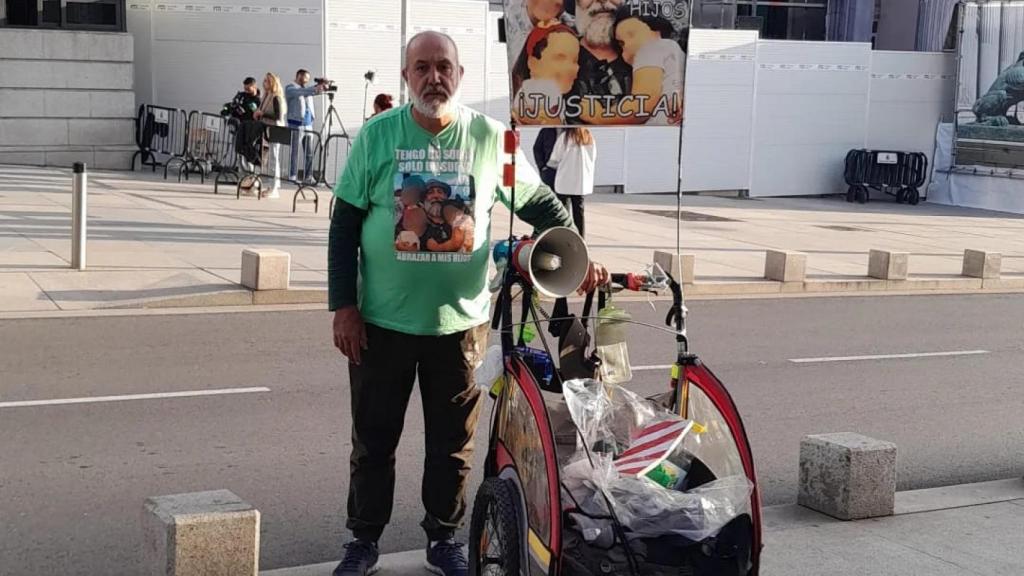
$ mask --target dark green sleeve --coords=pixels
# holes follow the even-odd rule
[[[340,308],[357,305],[358,258],[362,226],[366,212],[341,199],[337,199],[329,230],[328,259],[328,302],[330,312]]]
[[[525,222],[533,226],[536,232],[541,232],[554,227],[568,227],[575,230],[571,215],[552,190],[544,184],[538,186],[529,199],[516,211],[516,215]]]

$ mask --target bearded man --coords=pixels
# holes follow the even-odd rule
[[[632,75],[632,67],[622,59],[614,44],[613,31],[616,11],[622,4],[624,0],[576,0],[575,15],[576,28],[581,40],[581,49],[579,53],[579,71],[570,96],[613,96],[618,98],[631,93]],[[566,118],[569,123],[580,123],[579,118]]]
[[[468,568],[463,545],[453,538],[467,511],[465,493],[482,396],[472,376],[488,337],[490,297],[487,279],[492,209],[496,201],[511,204],[502,181],[504,125],[456,102],[463,74],[454,40],[439,32],[422,32],[407,42],[404,75],[413,102],[371,118],[358,133],[335,193],[338,198],[330,229],[328,253],[329,308],[333,311],[334,345],[348,358],[351,389],[352,437],[347,525],[355,538],[347,544],[344,559],[334,571],[335,576],[365,576],[379,569],[378,541],[391,517],[396,477],[396,453],[412,388],[418,381],[424,412],[424,472],[422,482],[427,569],[442,576],[466,576]],[[395,248],[395,185],[412,172],[431,179],[458,168],[455,180],[476,183],[472,207],[464,207],[474,227],[468,259],[436,259],[437,254],[410,253]],[[537,230],[573,225],[568,212],[522,156],[517,164],[514,213]],[[607,270],[594,263],[582,289],[589,290],[608,281]],[[435,196],[444,196],[446,185],[436,186]]]

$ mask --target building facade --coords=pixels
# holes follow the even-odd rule
[[[848,148],[869,145],[930,151],[940,111],[951,98],[950,58],[939,54],[922,55],[874,52],[869,42],[825,42],[821,36],[832,33],[856,36],[866,28],[860,19],[847,26],[828,25],[829,6],[790,3],[711,4],[694,5],[694,21],[722,30],[691,30],[686,98],[687,117],[682,154],[684,190],[742,189],[756,196],[830,192],[841,185],[841,160]],[[118,78],[96,78],[90,72],[88,87],[60,88],[128,93],[135,97],[110,118],[97,118],[130,144],[132,108],[143,103],[216,113],[240,89],[243,78],[273,72],[289,83],[299,67],[335,80],[340,88],[332,103],[342,130],[355,137],[377,93],[391,93],[397,102],[405,102],[400,74],[404,44],[409,37],[426,29],[449,33],[458,44],[466,74],[461,94],[463,103],[501,120],[509,117],[509,86],[506,47],[499,39],[501,5],[481,0],[125,0],[124,35],[101,33],[127,39],[120,65],[108,69]],[[649,170],[652,162],[674,165],[679,157],[677,128],[609,129],[595,130],[602,153],[596,183],[630,192],[664,192],[676,190],[675,170]],[[17,121],[19,132],[2,131],[0,141],[70,147],[81,141],[68,137],[70,125],[81,126],[79,118],[40,125],[43,133],[56,133],[53,140],[41,139],[30,121],[53,112],[34,109],[26,96],[26,118]],[[6,51],[0,51],[0,83],[25,88],[24,73],[9,67]],[[332,102],[321,96],[315,114],[322,121]],[[67,31],[17,30],[34,38]],[[15,157],[11,148],[6,159],[39,161],[38,157]],[[27,52],[45,59],[48,53],[35,47]],[[855,2],[849,13],[864,19]],[[783,164],[791,169],[783,172],[771,168]],[[801,42],[788,37],[799,29]],[[524,130],[524,146],[533,136]],[[0,115],[0,127],[10,121]],[[61,83],[60,75],[46,82]],[[707,25],[715,16],[719,25]]]

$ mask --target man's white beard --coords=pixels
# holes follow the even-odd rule
[[[411,98],[413,106],[420,114],[432,119],[440,119],[447,115],[457,104],[459,97],[459,92],[458,90],[445,101],[434,100],[429,102],[424,100],[417,94],[411,94]]]
[[[614,23],[614,13],[600,12],[604,9],[609,9],[613,11],[617,8],[609,2],[593,4],[589,10],[579,12],[576,17],[579,29],[583,30],[583,37],[587,45],[597,48],[603,48],[612,46],[612,30]]]
[[[431,200],[433,201],[428,201],[425,207],[427,213],[429,217],[435,220],[440,221],[442,218],[442,210],[443,206],[441,201],[435,200]]]

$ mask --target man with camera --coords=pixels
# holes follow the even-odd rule
[[[240,121],[254,121],[253,113],[259,108],[261,100],[255,77],[246,77],[243,82],[243,90],[237,93],[231,102],[224,105],[221,112],[221,116],[234,118]]]
[[[308,86],[311,79],[310,72],[304,69],[299,69],[296,74],[294,83],[287,85],[285,89],[285,94],[288,113],[287,120],[289,127],[302,129],[292,134],[291,150],[288,179],[295,182],[299,181],[298,168],[298,153],[301,146],[304,156],[302,178],[304,182],[311,183],[315,181],[312,173],[313,142],[314,106],[313,97],[333,87],[333,83],[324,78],[315,78],[315,84]]]

